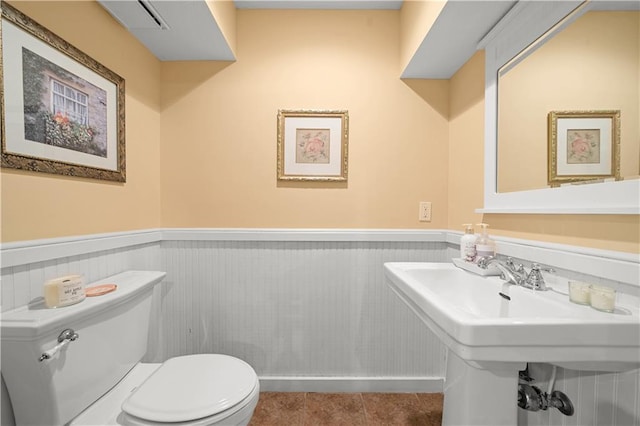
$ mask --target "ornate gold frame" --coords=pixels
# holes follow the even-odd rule
[[[321,110],[317,111],[311,110],[279,110],[277,121],[277,179],[283,181],[313,181],[336,182],[343,182],[347,181],[348,169],[348,130],[349,124],[348,111],[344,110]],[[286,137],[288,127],[286,123],[287,119],[305,119],[303,118],[325,119],[329,119],[334,122],[336,118],[340,119],[339,140],[333,140],[334,132],[331,133],[332,139],[330,142],[332,149],[340,148],[340,154],[339,159],[331,162],[333,168],[339,169],[339,173],[333,173],[329,174],[316,171],[321,168],[315,164],[310,164],[302,167],[308,169],[303,172],[298,171],[293,173],[287,170],[287,152],[291,152],[291,144],[296,144],[296,140],[291,140]],[[339,165],[334,163],[339,161]]]
[[[621,180],[620,167],[620,110],[589,110],[587,111],[551,111],[548,115],[548,184],[552,187],[557,187],[565,183],[573,183],[593,181],[612,177],[616,180]],[[610,144],[611,160],[609,173],[587,174],[589,173],[561,174],[558,173],[559,160],[558,145],[558,121],[564,119],[583,119],[587,120],[594,119],[607,119],[611,120],[611,134],[607,140]]]
[[[5,96],[2,42],[3,38],[1,20],[0,24],[0,70],[3,70],[0,76],[0,128],[2,135],[1,167],[38,172],[121,182],[126,182],[125,143],[125,83],[124,79],[89,56],[5,2],[1,2],[1,19],[10,22],[18,27],[23,31],[61,52],[83,66],[96,73],[109,82],[115,85],[116,99],[116,112],[117,122],[115,126],[117,130],[116,143],[117,159],[114,159],[118,170],[103,169],[85,165],[68,163],[50,159],[24,155],[8,152],[6,145],[6,125],[5,121],[6,101]]]

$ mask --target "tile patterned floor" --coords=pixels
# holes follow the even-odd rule
[[[346,426],[378,426],[386,425],[441,426],[443,395],[438,393],[427,394],[423,393],[306,393],[288,392],[261,392],[259,401],[249,426],[309,426],[313,425]]]

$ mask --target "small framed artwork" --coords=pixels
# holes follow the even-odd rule
[[[277,175],[279,180],[298,181],[346,181],[348,169],[348,112],[343,110],[333,111],[310,111],[278,110],[277,159]]]
[[[126,181],[125,164],[125,102],[124,79],[6,3],[2,1],[0,61],[0,123],[2,131],[1,167],[79,177],[122,182]]]
[[[564,183],[572,183],[609,178],[620,180],[620,110],[604,110],[602,111],[551,111],[548,115],[548,182],[551,187],[556,187]]]

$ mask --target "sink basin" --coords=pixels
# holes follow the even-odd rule
[[[565,289],[558,288],[546,291],[536,291],[508,284],[498,277],[478,276],[447,263],[385,263],[384,267],[388,285],[448,347],[442,425],[509,426],[517,425],[518,372],[526,367],[526,362],[544,362],[567,368],[600,371],[625,371],[640,367],[640,320],[638,298],[619,295],[616,310],[612,313],[596,311],[590,307],[571,303]]]
[[[545,362],[568,368],[602,371],[625,371],[640,367],[640,319],[637,299],[626,304],[620,302],[613,313],[600,312],[590,307],[571,303],[565,290],[536,291],[504,283],[499,277],[481,277],[446,263],[385,263],[385,272],[390,286],[446,345],[462,359],[474,362]]]

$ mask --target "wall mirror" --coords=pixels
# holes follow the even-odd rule
[[[534,2],[520,1],[492,30],[480,44],[486,51],[485,124],[485,204],[482,213],[549,213],[638,214],[640,210],[640,9],[637,1],[598,1]]]

